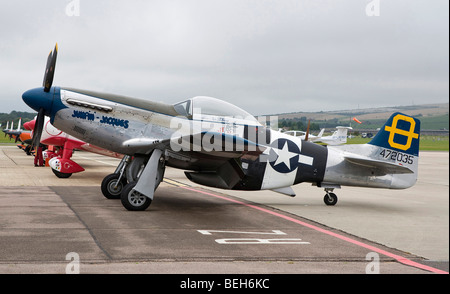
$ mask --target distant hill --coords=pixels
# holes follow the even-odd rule
[[[375,129],[381,127],[393,112],[401,112],[421,119],[421,128],[432,130],[449,130],[449,103],[442,103],[440,104],[429,104],[406,106],[385,107],[375,108],[359,109],[319,112],[298,112],[278,114],[271,114],[278,116],[279,122],[285,121],[304,121],[311,120],[311,122],[320,126],[320,128],[333,128],[339,125],[348,126],[351,122],[351,126],[355,129]],[[353,116],[363,123],[361,124],[352,121]]]

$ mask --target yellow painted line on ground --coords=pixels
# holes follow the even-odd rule
[[[166,183],[179,187],[186,187],[189,186],[184,184],[170,179],[164,178],[163,182],[164,181]]]

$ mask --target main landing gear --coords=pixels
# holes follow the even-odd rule
[[[127,210],[140,211],[147,209],[153,200],[154,193],[163,178],[165,169],[165,162],[162,150],[156,149],[149,155],[137,155],[133,157],[127,155],[123,158],[113,174],[106,176],[103,180],[101,186],[101,190],[104,196],[109,199],[121,199],[122,204]]]
[[[119,164],[114,173],[107,175],[103,180],[101,186],[101,190],[104,196],[109,199],[119,199],[122,191],[124,187],[128,183],[125,171],[127,167],[131,162],[132,160],[131,156],[125,155]]]

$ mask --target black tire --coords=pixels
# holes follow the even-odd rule
[[[53,168],[51,169],[54,174],[59,178],[68,178],[73,174],[71,173],[63,173],[53,169]]]
[[[337,203],[338,199],[336,195],[337,194],[331,193],[330,193],[324,196],[324,203],[328,206],[333,206]]]
[[[114,188],[119,178],[120,174],[108,174],[103,180],[101,184],[101,190],[104,196],[108,199],[120,199],[121,197],[121,193],[123,189],[126,184],[127,183],[125,178],[121,178],[123,179],[117,184],[117,188],[115,190]]]
[[[136,186],[137,182],[132,182],[128,184],[127,184],[122,191],[121,196],[121,200],[122,204],[127,210],[132,211],[143,211],[147,209],[150,205],[152,201],[151,199],[142,194],[132,189]]]

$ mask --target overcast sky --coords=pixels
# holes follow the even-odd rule
[[[449,0],[443,0],[316,0],[178,0],[145,1],[85,0],[56,0],[24,1],[1,1],[0,11],[0,112],[21,111],[32,111],[21,99],[22,93],[28,89],[41,86],[48,54],[57,41],[60,47],[53,86],[65,86],[118,94],[170,103],[174,103],[195,96],[211,96],[231,102],[255,115],[305,111],[324,111],[373,107],[449,102]],[[370,17],[366,12],[369,4],[369,14],[379,14]]]

